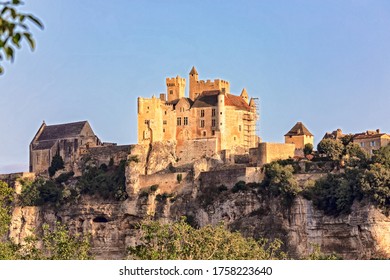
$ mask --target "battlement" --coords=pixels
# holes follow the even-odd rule
[[[175,76],[177,77],[167,78],[166,79],[166,84],[168,87],[175,86],[185,86],[186,82],[186,79],[184,78],[179,77],[181,76]]]

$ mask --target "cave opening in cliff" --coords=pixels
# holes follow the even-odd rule
[[[106,223],[108,222],[107,218],[106,218],[102,216],[98,216],[94,218],[93,221],[93,222],[98,223]]]

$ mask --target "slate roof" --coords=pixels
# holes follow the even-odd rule
[[[44,141],[40,142],[36,145],[33,146],[33,150],[42,150],[49,149],[53,147],[57,141],[55,140],[47,140],[49,141]]]
[[[191,75],[195,74],[198,75],[198,73],[195,67],[193,66],[190,72],[190,76]]]
[[[45,126],[42,133],[41,134],[36,141],[54,140],[58,139],[74,137],[78,136],[81,132],[87,121],[79,121],[81,122],[68,123],[64,124],[54,125]]]
[[[214,90],[212,91],[205,91],[196,99],[194,103],[193,108],[210,107],[217,106],[218,102],[218,96],[221,92],[218,90]],[[243,110],[250,111],[250,107],[244,99],[240,96],[238,96],[230,94],[226,94],[225,97],[225,106],[233,106],[239,109]]]
[[[286,134],[283,136],[295,136],[302,135],[313,136],[313,134],[304,126],[302,122],[297,122],[291,130]]]

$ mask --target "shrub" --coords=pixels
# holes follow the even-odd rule
[[[51,165],[48,170],[49,174],[50,177],[54,176],[56,172],[56,171],[60,170],[64,168],[64,162],[62,157],[58,154],[54,155],[51,162]]]
[[[240,191],[244,191],[247,190],[246,185],[247,184],[243,181],[240,181],[238,182],[233,186],[232,191],[234,193],[236,193]]]
[[[59,184],[66,182],[72,177],[74,176],[74,172],[72,170],[71,172],[63,173],[59,175],[56,179],[56,182]]]
[[[305,144],[303,151],[305,156],[310,155],[308,154],[312,154],[313,150],[313,145],[310,143],[306,143],[308,144]]]
[[[218,187],[218,191],[221,192],[227,191],[228,189],[225,185],[221,185]]]
[[[328,139],[322,139],[317,146],[317,149],[319,153],[325,155],[333,160],[339,160],[344,150],[344,146],[342,142],[338,140]]]
[[[150,191],[153,192],[154,192],[158,189],[159,185],[157,184],[150,186]]]

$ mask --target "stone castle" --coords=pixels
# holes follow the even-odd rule
[[[146,98],[138,97],[138,144],[148,144],[161,141],[176,141],[176,147],[178,155],[183,155],[193,146],[195,151],[204,148],[207,155],[216,154],[223,150],[238,151],[244,151],[248,152],[250,148],[256,147],[259,142],[255,132],[258,116],[255,99],[249,97],[247,92],[244,88],[239,96],[230,93],[230,86],[228,81],[217,79],[210,81],[199,80],[197,71],[194,66],[189,74],[189,97],[185,96],[186,79],[179,76],[166,79],[166,93],[162,93],[159,97]]]

